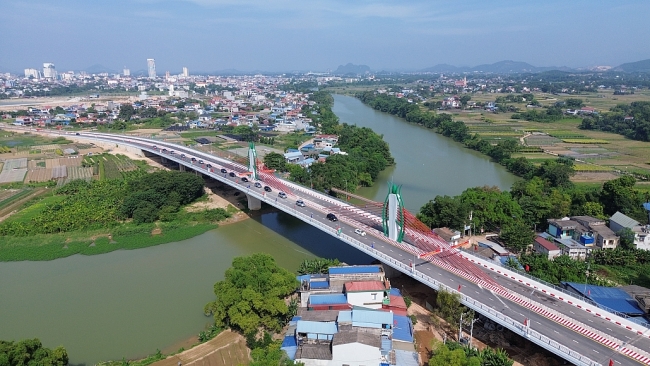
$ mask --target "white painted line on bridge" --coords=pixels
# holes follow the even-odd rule
[[[599,353],[599,352],[595,350],[591,350],[594,351],[592,352]]]
[[[579,343],[577,340],[573,339],[573,342],[578,343]]]

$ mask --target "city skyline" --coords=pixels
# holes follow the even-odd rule
[[[348,63],[369,65],[372,70],[417,70],[444,63],[459,66],[473,66],[505,60],[523,61],[536,66],[565,66],[574,68],[607,65],[613,66],[650,58],[650,51],[642,46],[650,34],[643,17],[650,12],[650,2],[639,0],[620,2],[597,2],[581,0],[568,3],[553,0],[537,4],[524,4],[507,1],[454,3],[417,0],[404,5],[383,1],[364,1],[349,3],[338,0],[324,0],[315,4],[289,0],[270,3],[253,0],[238,1],[224,0],[118,0],[110,4],[65,0],[53,4],[44,0],[29,1],[7,0],[0,3],[0,11],[10,15],[0,25],[5,36],[21,30],[16,36],[2,38],[2,48],[12,50],[0,62],[0,72],[17,72],[51,62],[60,70],[84,70],[97,63],[117,72],[125,67],[134,71],[147,70],[146,59],[156,59],[156,69],[162,72],[181,73],[183,67],[200,72],[233,69],[244,71],[327,71]]]

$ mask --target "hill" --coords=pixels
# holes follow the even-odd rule
[[[341,75],[352,74],[357,75],[361,74],[365,74],[366,72],[370,72],[370,67],[366,65],[355,65],[351,63],[346,64],[348,65],[339,65],[337,69],[332,73]]]
[[[441,64],[420,70],[423,72],[446,73],[478,72],[487,73],[496,73],[500,74],[517,73],[534,73],[552,70],[570,71],[571,69],[564,67],[537,67],[524,62],[508,60],[505,60],[490,64],[484,64],[473,67],[458,67],[446,64]]]
[[[650,58],[645,60],[637,61],[638,62],[625,63],[620,65],[613,69],[613,71],[634,72],[650,72]]]

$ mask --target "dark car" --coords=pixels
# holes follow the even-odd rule
[[[230,172],[229,175],[231,177],[235,177],[235,173],[234,172]]]
[[[326,217],[327,217],[328,220],[333,221],[333,222],[338,221],[337,217],[333,214],[332,213],[328,213]]]
[[[152,146],[153,149],[157,149],[157,146],[155,145]]]
[[[249,181],[248,178],[244,177],[242,177],[241,180],[243,182],[248,182]]]
[[[270,192],[273,190],[268,186],[264,186],[264,190],[268,192]]]
[[[255,181],[254,186],[258,188],[262,188],[262,186],[260,182],[256,182]]]
[[[208,168],[212,168],[212,165],[211,164],[207,164],[206,167]]]
[[[80,135],[81,134],[77,132],[76,135]]]
[[[227,170],[223,168],[219,171],[221,171],[221,173],[227,173]]]
[[[192,157],[191,160],[193,162],[197,160],[195,157]]]
[[[185,154],[181,154],[181,158],[185,158]]]

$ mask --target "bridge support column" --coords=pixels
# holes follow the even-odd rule
[[[398,210],[397,197],[395,194],[389,194],[388,199],[388,235],[391,240],[398,241],[398,237],[399,231],[398,232],[397,213]]]
[[[258,199],[250,195],[247,195],[248,203],[248,209],[253,211],[256,210],[260,210],[261,208],[261,200]]]
[[[167,163],[167,159],[166,158],[161,156],[161,163],[163,164]]]
[[[186,167],[182,164],[179,164],[179,169],[181,172],[185,172],[186,171]]]

